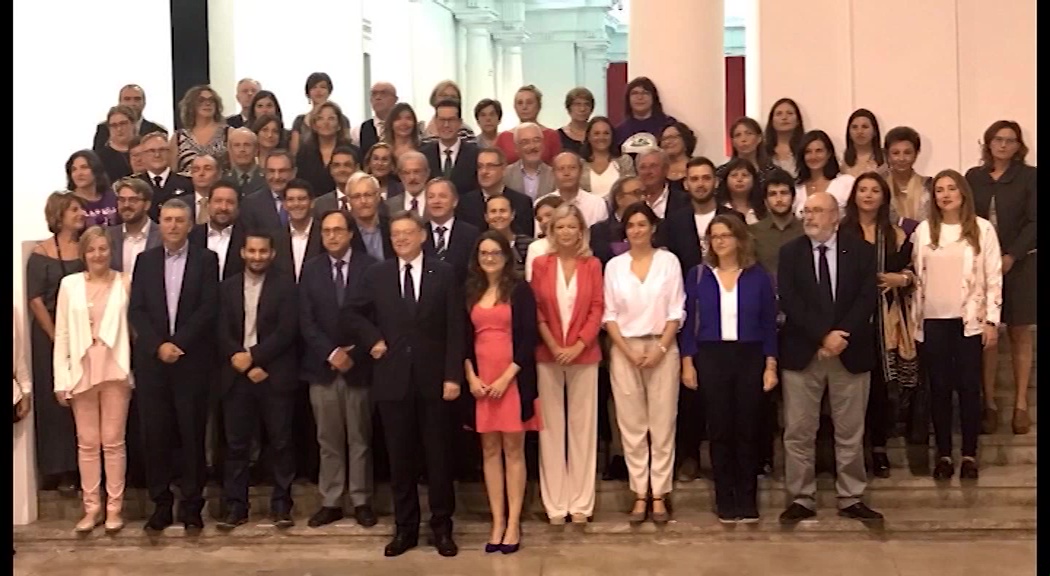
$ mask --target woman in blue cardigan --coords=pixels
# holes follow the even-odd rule
[[[704,262],[690,270],[685,281],[686,301],[686,319],[679,336],[682,361],[682,379],[685,386],[704,391],[718,519],[723,523],[756,523],[759,518],[757,500],[757,474],[759,459],[757,438],[763,395],[777,385],[776,302],[769,274],[757,264],[752,239],[745,224],[736,215],[718,215],[711,221],[706,234],[709,248]]]

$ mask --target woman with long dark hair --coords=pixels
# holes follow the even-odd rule
[[[117,205],[116,195],[111,188],[109,178],[101,161],[97,154],[89,150],[80,150],[71,155],[65,165],[67,180],[67,190],[71,191],[83,204],[86,221],[91,225],[107,226],[121,223]]]
[[[848,119],[846,133],[846,146],[843,157],[842,172],[857,177],[861,174],[869,172],[877,172],[883,176],[886,172],[886,166],[880,129],[877,119],[871,111],[862,108],[853,112]]]
[[[287,149],[290,138],[290,134],[288,130],[284,128],[283,121],[283,113],[276,95],[270,91],[266,90],[260,90],[252,98],[248,113],[248,118],[244,125],[246,127],[251,128],[256,125],[257,121],[264,116],[273,116],[279,121],[280,127],[280,134],[277,146],[275,148]]]
[[[751,225],[765,217],[767,209],[763,193],[763,188],[759,186],[761,179],[758,171],[752,163],[742,158],[732,158],[724,167],[725,174],[720,180],[716,193],[717,202],[744,215],[746,224]]]
[[[911,327],[912,323],[910,291],[914,288],[914,275],[911,269],[912,246],[904,227],[890,219],[889,185],[877,172],[866,172],[856,179],[845,209],[845,216],[839,225],[840,230],[851,231],[875,246],[879,286],[882,290],[874,318],[875,340],[879,358],[872,372],[865,428],[871,448],[872,469],[876,477],[889,477],[890,464],[886,450],[887,438],[894,422],[890,398],[902,398],[902,388],[912,388],[918,385],[917,361]],[[912,228],[918,223],[909,223],[908,228]]]
[[[469,262],[466,288],[468,357],[465,361],[465,372],[470,391],[476,403],[474,428],[481,436],[484,478],[494,525],[484,551],[510,554],[519,550],[521,538],[520,525],[526,481],[526,468],[524,450],[525,432],[539,430],[541,426],[537,400],[536,347],[538,343],[536,302],[532,290],[512,265],[510,245],[504,234],[487,230],[477,239]]]
[[[852,175],[841,173],[834,146],[828,134],[821,130],[813,130],[803,136],[796,150],[796,162],[798,166],[797,181],[794,209],[797,217],[802,218],[802,211],[806,200],[810,195],[824,191],[835,197],[841,212],[847,201],[855,179]]]
[[[349,124],[344,124],[345,118],[339,106],[331,101],[319,105],[311,115],[310,130],[302,140],[296,156],[297,177],[307,180],[317,195],[324,194],[335,189],[335,182],[329,170],[329,165],[336,148],[345,147],[353,150],[355,161],[360,162],[360,151],[349,139]]]
[[[729,130],[731,140],[732,156],[730,160],[715,170],[715,175],[720,181],[725,179],[730,162],[735,159],[740,158],[747,160],[757,170],[757,179],[754,186],[759,190],[763,190],[766,176],[781,169],[772,161],[765,147],[762,128],[757,121],[749,117],[741,117],[734,121]]]
[[[793,175],[798,175],[799,165],[796,152],[805,133],[802,115],[796,102],[790,98],[781,98],[771,107],[765,128],[764,146],[768,155],[774,164]]]
[[[581,173],[580,188],[603,198],[607,197],[613,184],[622,177],[635,175],[635,169],[632,159],[613,146],[614,130],[610,120],[603,116],[595,116],[588,122],[580,151],[580,155],[585,163]]]
[[[418,126],[418,118],[412,106],[406,102],[400,102],[394,105],[387,117],[382,141],[390,146],[393,153],[394,164],[396,165],[397,159],[403,152],[411,150],[418,150],[421,138]]]

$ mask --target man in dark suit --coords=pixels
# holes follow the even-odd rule
[[[455,185],[445,178],[436,178],[428,181],[425,193],[430,219],[426,227],[427,240],[424,244],[424,251],[428,257],[434,257],[452,265],[460,282],[465,282],[469,260],[475,242],[480,233],[478,228],[466,222],[456,220],[454,213],[458,201]]]
[[[320,195],[315,198],[313,209],[315,216],[319,217],[332,210],[338,209],[346,211],[350,211],[349,201],[346,195],[346,185],[352,175],[358,171],[358,165],[354,149],[348,146],[337,146],[332,153],[329,165],[330,174],[336,185],[334,189],[329,191],[319,190],[314,191]]]
[[[160,208],[169,198],[181,198],[191,210],[191,221],[195,221],[195,204],[193,200],[194,185],[191,179],[185,175],[173,172],[169,166],[170,147],[165,133],[153,132],[142,137],[141,152],[147,170],[138,177],[152,186],[153,192],[153,200],[149,214],[151,219],[158,222]]]
[[[130,84],[121,88],[118,97],[118,104],[127,106],[135,112],[136,116],[133,120],[135,122],[136,134],[141,136],[155,132],[162,133],[166,138],[168,134],[167,129],[160,125],[145,119],[142,116],[146,102],[144,90],[138,85]],[[97,127],[92,148],[96,152],[104,148],[110,137],[108,123],[100,122]]]
[[[391,235],[397,257],[369,267],[362,288],[344,310],[344,324],[375,360],[373,398],[381,416],[391,463],[391,479],[397,532],[383,554],[396,557],[417,545],[420,517],[417,483],[420,472],[419,445],[423,446],[434,544],[441,556],[455,556],[459,551],[452,537],[452,517],[455,506],[450,443],[453,400],[459,397],[464,375],[465,315],[462,290],[451,265],[422,253],[426,238],[425,223],[415,214],[404,210],[391,217]]]
[[[503,185],[506,166],[506,157],[502,150],[495,147],[480,149],[477,156],[477,189],[465,188],[458,188],[458,190],[472,190],[461,195],[456,208],[456,218],[469,223],[481,230],[487,229],[485,218],[485,202],[492,196],[504,195],[510,200],[515,216],[511,226],[514,233],[532,236],[536,234],[532,200],[526,195]]]
[[[317,223],[323,230],[325,256],[313,259],[305,265],[300,283],[300,322],[304,344],[301,371],[302,378],[309,382],[310,400],[317,425],[317,442],[320,446],[320,467],[318,487],[322,497],[322,507],[309,519],[309,527],[320,527],[343,518],[344,495],[349,492],[355,519],[361,526],[370,527],[377,523],[372,506],[372,425],[370,395],[371,358],[365,345],[347,334],[340,324],[339,314],[333,313],[350,300],[350,295],[362,290],[366,269],[376,261],[364,251],[351,249],[351,239],[354,234],[349,216],[344,211],[334,210],[320,218]]]
[[[302,268],[305,262],[323,251],[321,233],[318,219],[314,217],[311,196],[313,191],[308,181],[296,178],[289,182],[282,199],[283,207],[289,218],[288,225],[278,230],[274,235],[277,258],[274,265],[293,275],[296,280],[300,277]]]
[[[350,177],[347,186],[353,233],[350,246],[355,250],[367,253],[378,261],[396,257],[390,237],[389,219],[380,212],[380,206],[384,204],[380,198],[378,181],[372,176],[362,172],[357,172]]]
[[[590,226],[590,245],[593,253],[602,263],[603,269],[611,259],[627,249],[624,226],[621,220],[626,207],[643,199],[643,186],[637,176],[625,176],[617,180],[610,189],[609,197],[610,201],[610,218]],[[660,242],[659,235],[655,241]]]
[[[111,268],[121,272],[132,272],[137,257],[141,252],[161,245],[161,238],[158,226],[147,216],[151,206],[152,188],[142,180],[131,177],[120,179],[114,186],[117,197],[117,205],[122,224],[108,226],[106,230],[110,242]]]
[[[189,236],[190,243],[196,246],[208,249],[216,253],[219,264],[219,282],[242,272],[244,268],[244,262],[241,251],[245,241],[245,226],[238,223],[239,209],[239,196],[235,185],[229,181],[221,180],[211,188],[208,199],[209,223],[199,224],[193,227]]]
[[[227,146],[230,166],[223,174],[223,178],[235,183],[241,199],[258,191],[266,189],[267,185],[263,172],[257,162],[257,135],[248,128],[238,128],[231,131],[228,137]]]
[[[240,251],[245,263],[244,272],[230,276],[220,284],[220,314],[218,326],[218,344],[224,365],[221,378],[222,402],[226,432],[226,454],[223,490],[227,513],[217,527],[223,530],[230,530],[248,521],[249,458],[253,437],[261,420],[270,450],[273,484],[270,507],[272,520],[277,528],[293,527],[291,486],[295,476],[295,453],[292,439],[295,391],[299,383],[297,364],[298,315],[288,310],[297,306],[297,293],[294,280],[290,274],[271,266],[274,256],[273,238],[264,232],[249,232]]]
[[[205,428],[208,394],[208,369],[215,354],[215,323],[218,310],[218,262],[214,252],[189,244],[188,235],[192,222],[189,207],[180,200],[172,199],[161,210],[162,246],[143,252],[138,258],[133,275],[128,315],[130,324],[136,335],[134,366],[136,389],[144,430],[149,494],[156,508],[144,527],[148,530],[161,531],[173,523],[173,496],[170,486],[175,470],[179,471],[181,494],[180,518],[187,530],[200,530],[203,526],[202,512],[205,477]],[[173,438],[177,438],[181,462],[173,463]]]
[[[838,231],[839,211],[836,199],[828,193],[813,193],[806,199],[803,212],[804,234],[781,247],[777,276],[780,307],[786,318],[780,333],[780,366],[783,371],[786,470],[785,485],[793,502],[780,516],[781,523],[790,525],[816,516],[815,442],[819,424],[822,397],[827,388],[834,428],[839,515],[867,522],[879,522],[884,518],[861,501],[867,480],[863,451],[864,426],[871,371],[875,364],[874,330],[871,321],[877,302],[875,249],[860,237]]]
[[[687,195],[668,187],[667,178],[670,166],[668,156],[661,148],[649,147],[639,151],[635,159],[639,178],[645,187],[645,200],[654,211],[659,218],[664,219],[669,215],[688,207],[690,202]]]
[[[459,100],[440,100],[435,107],[435,122],[438,134],[438,139],[421,145],[421,151],[427,158],[431,175],[444,177],[452,181],[458,189],[464,191],[473,189],[477,182],[477,168],[478,146],[474,143],[461,140],[458,133],[462,126],[461,107]]]
[[[371,87],[370,96],[370,101],[374,116],[352,130],[351,139],[360,149],[362,155],[367,154],[371,147],[382,140],[385,130],[385,124],[390,111],[398,101],[396,89],[390,82],[377,82]]]
[[[288,225],[288,215],[283,205],[283,196],[289,182],[295,178],[296,170],[293,156],[287,150],[274,150],[267,157],[264,172],[268,187],[245,198],[241,208],[241,221],[249,230],[281,230]]]

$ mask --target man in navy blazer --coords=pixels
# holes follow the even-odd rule
[[[344,518],[343,503],[345,492],[349,492],[355,519],[361,526],[370,527],[377,523],[372,506],[372,427],[369,385],[371,359],[364,343],[346,332],[340,324],[339,310],[362,288],[366,269],[376,262],[365,250],[351,249],[351,241],[354,231],[349,214],[340,210],[331,210],[313,223],[320,228],[325,253],[304,263],[299,280],[299,310],[303,349],[300,377],[309,383],[309,395],[317,426],[317,439],[320,449],[320,467],[318,487],[322,497],[321,507],[309,520],[309,527],[319,527]]]
[[[272,266],[275,254],[274,238],[265,232],[249,232],[240,251],[245,264],[244,271],[228,277],[220,284],[220,313],[218,327],[218,344],[223,364],[221,380],[222,401],[226,434],[225,477],[222,489],[228,512],[217,528],[229,531],[248,521],[249,458],[254,434],[261,419],[270,448],[273,484],[270,509],[272,521],[279,529],[293,526],[291,487],[295,474],[295,450],[292,442],[295,395],[299,380],[297,367],[298,315],[287,311],[296,306],[296,284],[291,274]]]
[[[426,227],[427,239],[423,246],[425,254],[436,258],[452,265],[460,282],[465,282],[469,260],[480,230],[471,224],[457,219],[454,215],[458,197],[455,187],[450,181],[444,178],[435,178],[428,182],[425,190],[429,219]]]
[[[161,531],[173,523],[173,496],[170,485],[178,468],[183,501],[179,516],[188,531],[202,530],[203,490],[206,476],[205,453],[205,426],[207,418],[209,371],[215,356],[215,324],[218,313],[218,264],[215,252],[189,244],[188,235],[192,221],[190,208],[181,200],[171,199],[161,208],[160,221],[163,245],[140,253],[133,275],[128,315],[130,325],[136,335],[133,364],[138,401],[144,428],[149,494],[156,508],[144,527],[150,531]],[[178,443],[181,462],[173,462],[175,437]]]

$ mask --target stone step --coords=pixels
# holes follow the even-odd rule
[[[957,477],[942,485],[934,482],[928,468],[917,470],[918,474],[903,468],[896,469],[889,479],[872,479],[865,499],[873,508],[902,509],[915,507],[975,509],[990,506],[1034,506],[1036,499],[1036,484],[1035,465],[1018,465],[984,467],[977,483],[961,483]],[[681,510],[710,511],[714,508],[713,484],[705,478],[686,483],[677,483],[673,495],[674,504]],[[83,514],[79,498],[62,496],[55,492],[39,492],[39,520],[56,520],[77,521]],[[595,511],[602,512],[625,510],[632,506],[633,498],[625,482],[610,482],[598,481]],[[464,514],[488,514],[489,508],[483,483],[460,483],[457,488],[457,512]],[[775,478],[764,478],[759,481],[761,506],[769,508],[784,508],[789,501],[782,481]],[[126,493],[124,515],[127,520],[144,520],[153,509],[144,490],[129,489]],[[297,514],[312,514],[320,505],[320,498],[315,485],[297,484],[292,487]],[[818,506],[835,507],[834,477],[823,475],[818,477]],[[249,498],[252,511],[264,515],[268,513],[270,488],[266,487],[250,488]],[[374,504],[378,514],[391,515],[392,507],[389,486],[384,484],[377,487]],[[538,483],[530,482],[526,491],[525,510],[540,515],[543,509],[539,496]],[[220,489],[210,485],[206,490],[208,515],[216,519],[220,514]],[[426,486],[419,486],[421,505],[426,506]]]
[[[1015,435],[1004,429],[1000,433],[979,436],[978,462],[981,467],[1023,464],[1028,465],[1036,465],[1037,458],[1036,425],[1027,435]],[[931,433],[929,447],[907,445],[904,438],[892,438],[887,441],[887,451],[891,464],[895,468],[908,468],[931,467],[936,456],[933,437]],[[953,437],[954,457],[958,463],[961,456],[959,452],[962,437],[956,433]]]
[[[522,524],[522,541],[527,549],[551,545],[608,543],[626,545],[741,539],[778,541],[812,539],[826,540],[976,538],[1033,538],[1037,529],[1035,506],[995,506],[976,509],[924,507],[883,510],[887,518],[881,527],[869,527],[857,521],[838,517],[834,507],[821,508],[815,521],[801,523],[792,528],[781,527],[777,519],[781,509],[765,507],[759,524],[722,526],[713,513],[679,509],[670,523],[660,528],[649,522],[636,527],[629,525],[625,513],[617,511],[597,513],[590,523],[582,525],[551,526],[543,519],[531,514]],[[270,546],[315,544],[319,545],[382,546],[393,533],[392,519],[384,516],[374,528],[362,528],[349,518],[318,529],[306,527],[306,515],[296,515],[297,526],[279,531],[261,514],[254,514],[249,522],[228,533],[221,532],[210,522],[198,535],[190,535],[179,525],[171,526],[160,535],[151,535],[142,530],[143,522],[131,522],[118,534],[107,536],[101,528],[86,536],[74,534],[70,521],[44,521],[14,528],[14,543],[19,549],[56,548],[190,546],[229,546],[263,544]],[[486,542],[490,531],[489,516],[485,514],[457,514],[454,531],[463,553],[473,553]],[[424,545],[428,528],[423,525],[420,544]]]

